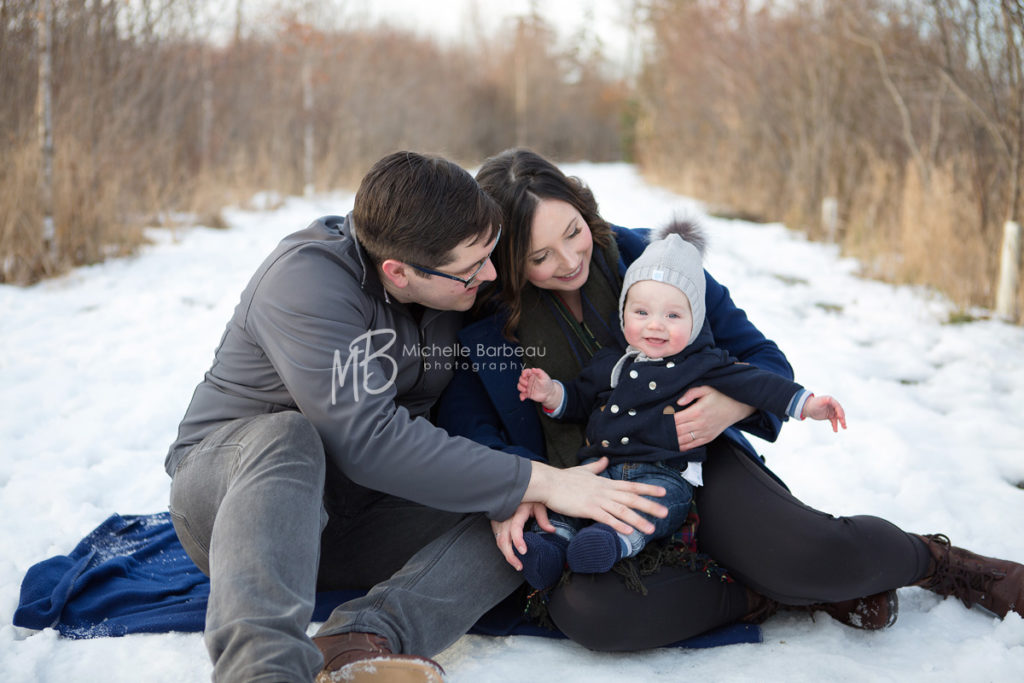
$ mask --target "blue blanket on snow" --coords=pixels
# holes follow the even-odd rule
[[[203,631],[210,581],[190,560],[178,540],[167,512],[152,515],[112,516],[83,539],[69,555],[52,557],[31,567],[23,579],[18,607],[13,617],[14,625],[34,629],[55,628],[66,638],[89,638],[126,635],[132,633],[194,632]],[[560,632],[548,630],[524,620],[518,600],[508,599],[483,616],[471,632],[487,635],[531,635],[564,638]],[[681,642],[677,646],[695,648],[762,641],[759,626],[736,623]],[[335,607],[363,591],[333,591],[318,594],[312,621],[324,621]]]

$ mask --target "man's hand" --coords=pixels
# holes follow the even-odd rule
[[[521,503],[512,517],[502,522],[491,521],[496,543],[507,561],[518,571],[522,571],[522,564],[513,549],[517,549],[520,553],[524,554],[528,551],[523,538],[524,528],[531,517],[536,519],[538,524],[543,530],[554,533],[556,528],[549,522],[547,509],[542,503]]]
[[[706,445],[719,436],[725,429],[750,416],[756,411],[753,407],[735,400],[715,389],[707,386],[690,388],[676,403],[681,406],[689,406],[675,413],[674,418],[680,450],[684,452],[693,448]]]
[[[570,516],[590,519],[607,524],[620,533],[629,534],[635,528],[645,533],[653,533],[654,525],[642,517],[639,512],[662,518],[668,514],[667,508],[643,496],[661,497],[665,495],[665,488],[634,482],[619,481],[597,476],[608,466],[607,457],[593,463],[565,469],[557,469],[539,462],[532,462],[532,475],[522,502],[543,502],[549,509]]]

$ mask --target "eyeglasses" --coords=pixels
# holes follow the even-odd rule
[[[424,274],[434,275],[453,280],[462,283],[467,290],[474,282],[482,270],[490,259],[493,252],[496,247],[501,235],[501,226],[499,226],[497,235],[494,243],[486,256],[482,261],[477,269],[467,278],[463,278],[419,265],[407,262],[405,264]]]

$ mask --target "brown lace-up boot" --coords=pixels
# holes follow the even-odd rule
[[[890,590],[870,596],[832,603],[815,604],[805,608],[811,611],[824,611],[834,619],[848,626],[864,630],[878,630],[890,627],[896,622],[898,614],[898,598],[896,590]]]
[[[330,683],[336,681],[351,683],[444,683],[444,671],[436,662],[422,657],[392,653],[387,639],[376,634],[352,632],[312,638],[323,655],[325,664],[314,683]]]
[[[761,624],[776,613],[781,607],[780,603],[767,597],[748,589],[746,591],[748,606],[746,615],[739,620],[742,622],[756,624]]]
[[[763,622],[778,610],[815,612],[823,611],[837,621],[847,626],[864,630],[878,630],[890,627],[896,622],[898,611],[898,598],[895,590],[886,591],[870,596],[832,603],[821,603],[802,606],[783,605],[771,599],[748,590],[748,614],[741,621],[758,624]]]
[[[932,556],[932,566],[928,576],[915,584],[944,596],[954,595],[967,607],[978,605],[1002,618],[1011,610],[1024,615],[1024,565],[1010,561],[981,556],[951,545],[949,538],[941,534],[919,536],[927,544]]]

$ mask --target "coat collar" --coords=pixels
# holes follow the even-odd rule
[[[351,249],[360,267],[360,286],[367,293],[382,299],[388,303],[393,303],[381,280],[375,264],[358,239],[358,229],[354,221],[352,211],[346,217],[344,226],[341,234],[348,234],[351,240]]]

